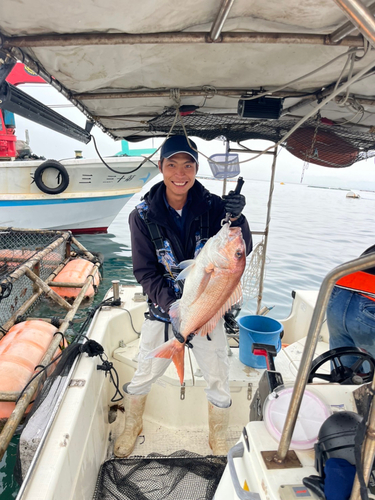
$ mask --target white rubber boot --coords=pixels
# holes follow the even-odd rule
[[[127,457],[133,451],[137,437],[141,433],[143,425],[142,418],[146,401],[147,395],[134,395],[124,392],[125,422],[125,428],[122,434],[116,440],[114,448],[114,454],[120,458]]]
[[[209,445],[212,450],[213,455],[227,455],[228,451],[227,441],[226,441],[229,418],[230,407],[225,408],[221,408],[214,405],[210,402],[208,402],[209,431]]]

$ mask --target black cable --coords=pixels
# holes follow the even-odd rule
[[[19,397],[17,398],[16,403],[16,405],[28,387],[35,378],[36,378],[44,371],[57,361],[62,355],[62,351],[61,353],[51,360],[51,362],[45,366],[38,372],[34,375],[24,387],[20,393]],[[37,365],[37,367],[41,366],[43,365]]]
[[[123,397],[122,393],[120,392],[119,385],[119,379],[118,374],[116,370],[113,365],[113,363],[108,361],[108,359],[107,355],[103,352],[103,354],[99,354],[99,356],[102,362],[102,365],[97,365],[97,369],[105,371],[105,375],[106,377],[108,372],[109,373],[110,379],[114,385],[116,390],[116,391],[113,397],[111,398],[111,402],[116,402],[120,401]],[[120,396],[116,399],[115,399],[117,394]],[[114,377],[114,375],[116,377],[116,381]],[[104,355],[105,357],[107,359],[104,359]]]
[[[103,347],[95,341],[88,338],[83,332],[91,320],[98,309],[104,306],[114,305],[113,297],[104,300],[95,307],[91,308],[77,335],[72,342],[77,343],[84,338],[88,341],[81,346],[80,350],[82,353],[86,352],[90,357],[99,355],[103,365],[97,365],[97,369],[105,371],[105,374],[109,373],[111,381],[112,381],[115,387],[116,391],[110,402],[116,402],[121,400],[123,396],[119,389],[119,378],[116,370],[113,366],[113,363],[109,362],[107,356],[104,352]],[[54,358],[31,378],[27,384],[25,385],[16,401],[16,405],[33,380],[45,371],[59,359],[60,359],[63,353],[62,352]],[[130,317],[131,326],[136,333],[139,334],[134,328],[131,315],[129,311],[125,309],[128,313]],[[63,341],[65,337],[61,332],[57,332],[53,335],[60,334]],[[115,399],[117,394],[119,394],[119,398]],[[36,368],[43,365],[38,365]],[[6,332],[1,328],[2,331]]]
[[[134,332],[138,335],[142,334],[140,333],[142,332],[138,332],[135,328],[133,324],[132,317],[132,316],[129,310],[128,310],[124,308],[123,310],[127,312],[129,314],[129,318],[130,320],[131,326]]]
[[[9,281],[0,284],[0,302],[4,299],[9,297],[12,291],[13,285],[13,283]]]
[[[99,157],[102,162],[108,169],[117,174],[126,175],[130,174],[138,170],[148,161],[152,163],[157,167],[159,166],[158,165],[150,159],[146,158],[134,169],[130,171],[122,172],[119,171],[114,169],[107,164],[102,157],[99,152],[96,143],[95,138],[92,134],[91,137],[93,139],[95,150]]]

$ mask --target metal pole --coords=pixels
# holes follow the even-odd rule
[[[234,0],[223,0],[219,11],[210,31],[210,36],[213,42],[217,41],[219,37],[230,10],[233,6]]]
[[[344,24],[335,30],[330,36],[331,42],[335,43],[343,39],[343,38],[351,33],[356,30],[356,28],[351,21],[349,21]],[[375,3],[374,3],[367,7],[371,13],[371,14],[375,14]]]
[[[172,88],[167,90],[158,90],[136,91],[124,91],[118,92],[114,91],[106,92],[78,93],[74,95],[76,99],[86,100],[101,99],[135,98],[170,97]],[[249,93],[252,89],[229,88],[217,89],[217,94],[223,96],[231,96],[236,95],[240,97]],[[206,89],[203,88],[199,89],[179,89],[180,96],[184,97],[187,96],[206,96],[210,93]],[[302,92],[272,92],[272,96],[277,97],[298,97],[302,96]],[[222,114],[218,113],[217,116],[225,116]],[[238,117],[234,112],[232,115]],[[103,116],[100,118],[108,118]]]
[[[357,0],[334,0],[337,5],[342,9],[353,24],[372,45],[375,46],[375,20],[373,14],[369,8],[364,5],[361,1]]]
[[[115,301],[119,299],[120,297],[120,281],[118,280],[112,280],[113,298]]]
[[[3,49],[8,50],[17,58],[17,53],[12,51],[22,48],[77,46],[112,45],[169,44],[190,44],[194,43],[205,44],[212,44],[213,40],[208,32],[170,32],[168,33],[146,33],[142,34],[114,33],[87,33],[51,35],[44,35],[9,37],[3,36]],[[353,36],[347,37],[337,43],[331,42],[330,35],[295,33],[271,33],[249,32],[226,32],[221,34],[215,43],[249,43],[258,44],[262,43],[271,44],[299,44],[336,46],[345,47],[364,47],[362,36]],[[28,57],[25,53],[23,57]]]
[[[370,254],[348,262],[337,267],[328,273],[321,285],[306,339],[305,346],[294,386],[293,392],[279,445],[275,460],[282,463],[287,454],[305,389],[310,371],[312,359],[313,359],[320,332],[328,302],[333,288],[338,279],[351,273],[369,268],[375,266],[375,254]]]
[[[90,252],[73,236],[72,235],[71,241],[77,248],[83,252],[90,261],[94,261],[97,260],[95,256]]]
[[[228,162],[230,147],[230,141],[228,140],[226,140],[226,144],[225,159],[225,169],[226,171],[228,166]],[[223,197],[226,193],[227,179],[225,174],[227,173],[225,171],[224,175],[223,186],[223,190],[222,195]]]
[[[257,307],[256,314],[259,314],[261,307],[264,281],[265,265],[266,256],[268,240],[269,230],[269,226],[271,218],[271,214],[272,200],[274,188],[274,183],[276,166],[277,154],[277,147],[273,151],[274,159],[273,157],[270,185],[268,202],[267,209],[266,226],[264,232],[263,254],[262,258],[259,284],[258,295]]]

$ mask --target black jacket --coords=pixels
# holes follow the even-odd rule
[[[218,196],[210,193],[196,180],[189,192],[191,199],[185,227],[186,232],[185,237],[186,244],[183,246],[180,239],[178,229],[164,201],[165,186],[163,181],[153,186],[145,196],[145,200],[149,208],[147,214],[148,220],[157,223],[163,236],[169,240],[176,258],[179,262],[194,258],[195,244],[195,235],[200,227],[200,215],[209,211],[209,237],[214,235],[221,229],[221,221],[225,216],[224,201]],[[142,286],[144,292],[153,303],[157,304],[167,311],[172,303],[176,301],[174,290],[170,287],[164,277],[165,269],[158,261],[155,246],[151,239],[147,226],[136,208],[129,214],[129,222],[131,234],[133,269],[134,276]],[[247,255],[252,251],[252,237],[246,217],[242,216],[231,225],[241,227],[243,236],[246,246]]]

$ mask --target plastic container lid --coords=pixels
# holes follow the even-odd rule
[[[315,442],[317,441],[320,428],[323,423],[331,414],[330,408],[316,395],[309,390],[305,390],[295,428],[292,436],[291,447],[293,449],[303,450],[313,448]],[[265,424],[268,431],[275,440],[280,441],[293,390],[292,386],[291,388],[281,388],[268,396],[265,402],[263,411]]]

